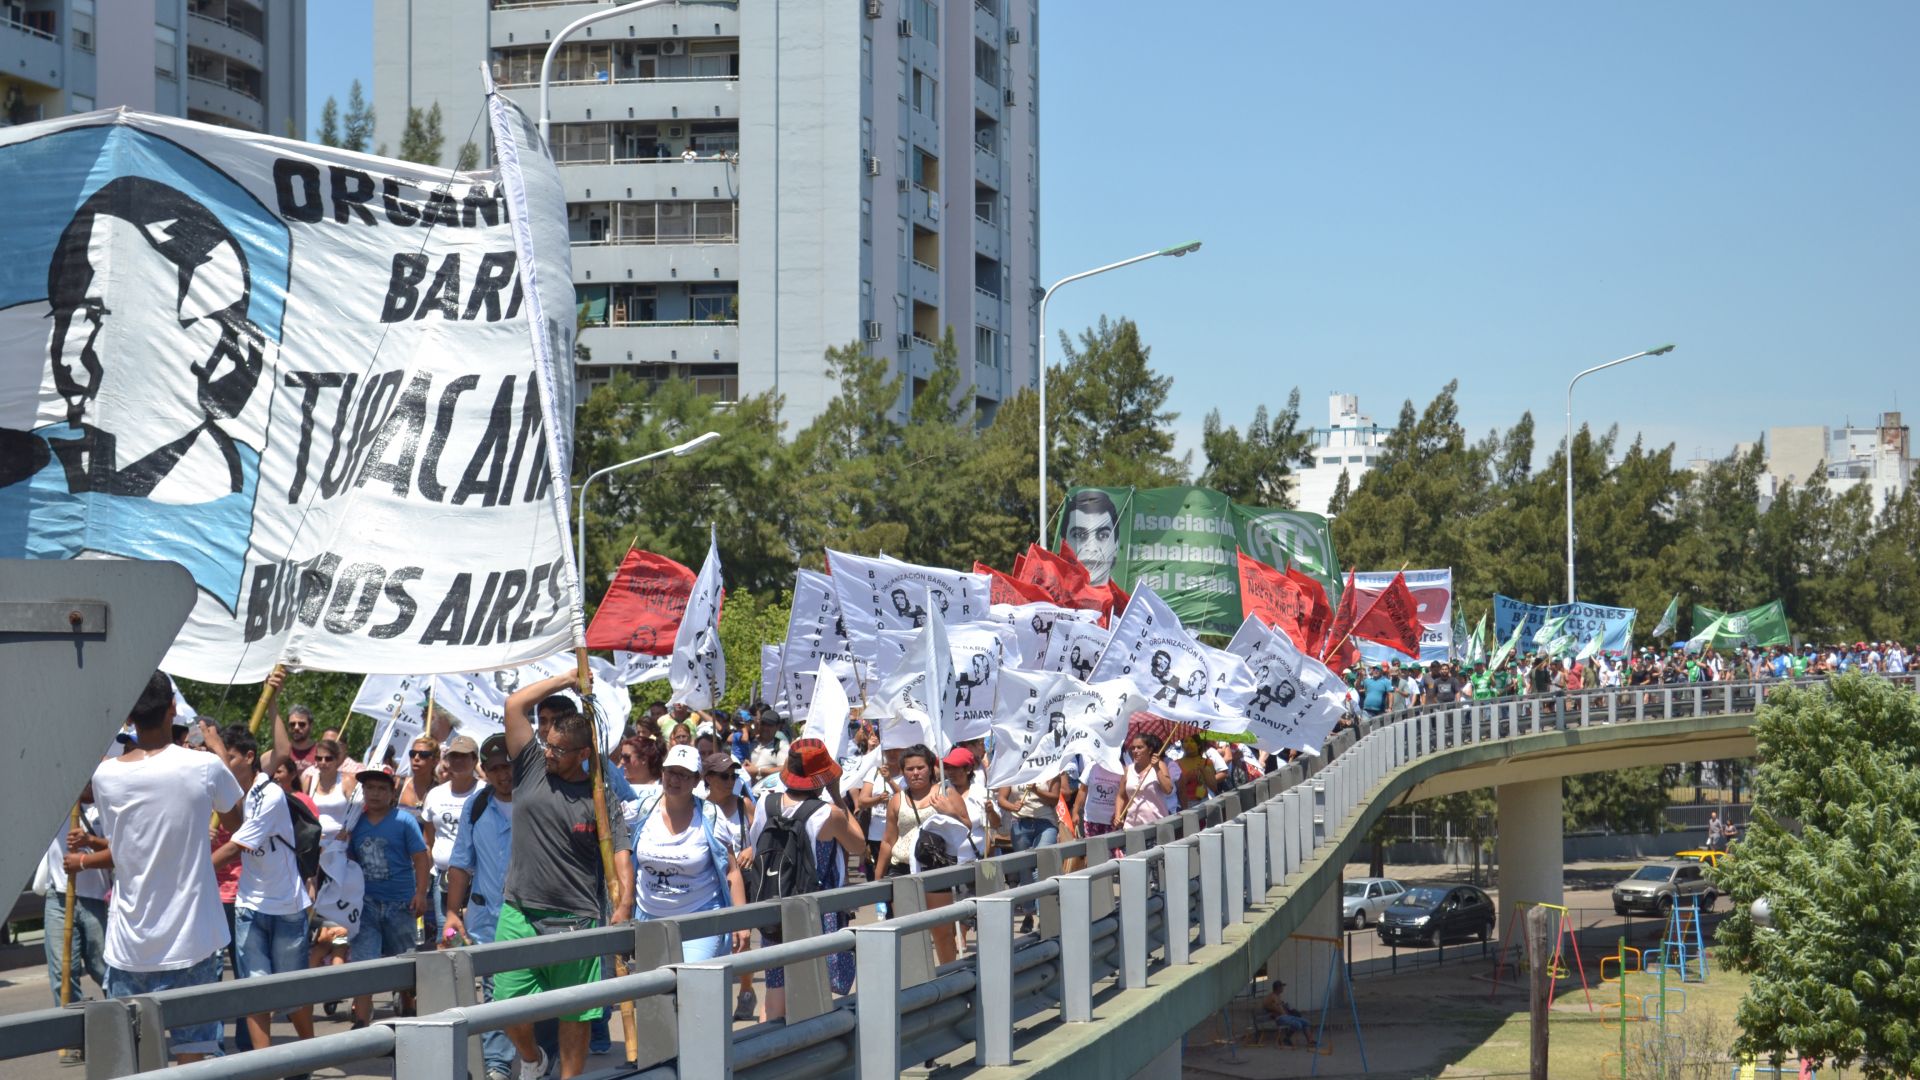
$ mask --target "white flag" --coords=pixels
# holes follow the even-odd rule
[[[951,656],[944,623],[937,610],[927,612],[926,625],[915,635],[907,651],[881,685],[881,700],[889,716],[881,724],[882,748],[908,747],[921,742],[943,757],[951,743],[945,715],[953,678]]]
[[[1247,707],[1250,729],[1256,736],[1256,746],[1265,753],[1287,748],[1319,750],[1344,711],[1345,684],[1324,664],[1299,650],[1285,634],[1276,634],[1255,618],[1248,616],[1228,646],[1228,651],[1244,658],[1255,679],[1256,687]]]
[[[350,706],[350,711],[380,720],[403,719],[413,723],[415,735],[424,728],[428,690],[433,677],[418,675],[367,675]]]
[[[849,729],[850,707],[846,694],[826,661],[822,661],[816,672],[815,689],[802,732],[803,737],[820,739],[827,746],[836,762],[845,756]]]
[[[784,699],[781,695],[782,688],[780,674],[783,658],[781,645],[763,643],[760,648],[760,680],[758,696],[759,700],[773,707],[777,714],[781,711]]]
[[[571,674],[577,670],[576,655],[569,650],[518,668],[499,669],[491,672],[432,676],[433,705],[449,715],[456,731],[482,743],[487,736],[502,732],[506,698],[521,686],[560,674]],[[617,744],[629,721],[633,702],[615,666],[596,656],[588,658],[593,680],[593,693],[603,750],[610,752]],[[563,692],[578,704],[578,694],[569,688]]]
[[[1597,655],[1602,651],[1606,632],[1604,626],[1596,631],[1592,637],[1579,651],[1575,657],[1576,661],[1583,662]]]
[[[1148,586],[1138,585],[1122,617],[1114,626],[1110,640],[1093,671],[1093,682],[1127,678],[1147,701],[1147,711],[1177,722],[1234,732],[1245,730],[1245,707],[1252,694],[1252,677],[1239,657],[1198,643],[1183,627],[1177,617]]]
[[[613,650],[610,668],[609,681],[624,687],[631,687],[642,683],[667,679],[671,669],[671,658],[623,650]]]
[[[994,753],[989,772],[988,787],[997,788],[1042,782],[1063,771],[1071,760],[1080,759],[1118,771],[1130,716],[1145,705],[1132,684],[1124,679],[1088,684],[1064,675],[1010,671],[1001,674],[1006,688],[994,727]]]
[[[859,672],[862,666],[852,657],[823,657],[815,660],[815,668],[808,668],[796,661],[782,661],[780,700],[777,705],[778,715],[791,719],[803,718],[809,712],[815,691],[818,668],[823,665],[834,674],[841,686],[841,693],[851,701],[867,701]]]
[[[990,620],[1007,626],[1012,630],[1016,653],[1007,656],[1007,666],[1036,671],[1046,670],[1045,664],[1055,627],[1059,622],[1097,624],[1101,614],[1097,611],[1064,607],[1051,603],[1035,602],[1020,605],[992,604],[990,611]]]
[[[1111,631],[1095,622],[1063,621],[1052,624],[1042,662],[1037,665],[1028,665],[1030,669],[1070,675],[1082,681],[1089,680],[1100,657],[1110,641]]]
[[[1548,645],[1560,636],[1570,616],[1564,615],[1546,621],[1532,636],[1532,643],[1537,646],[1544,646]]]
[[[995,708],[997,685],[1011,647],[1012,636],[1004,625],[977,622],[953,627],[947,634],[952,678],[946,705],[951,742],[960,743],[987,737],[991,731]]]
[[[907,631],[926,626],[930,613],[936,611],[949,625],[987,617],[990,606],[990,583],[985,575],[911,564],[892,558],[855,556],[829,550],[827,554],[833,587],[839,602],[851,651],[865,659],[877,659],[877,637],[882,630]]]
[[[712,709],[726,688],[726,666],[719,633],[719,623],[723,585],[721,563],[715,534],[710,530],[710,546],[694,584],[674,640],[672,672],[669,677],[672,701],[682,703],[694,709]]]

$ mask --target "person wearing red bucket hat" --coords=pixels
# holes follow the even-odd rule
[[[764,793],[749,826],[745,845],[753,852],[745,874],[749,903],[841,887],[846,883],[846,852],[864,850],[864,840],[849,812],[836,804],[831,784],[842,771],[829,748],[821,739],[804,738],[793,741],[779,775],[786,790]],[[784,969],[767,970],[764,1019],[784,1018]],[[851,952],[829,956],[829,977],[835,993],[848,993],[853,983],[853,960]],[[821,919],[824,932],[836,932],[847,920],[840,912],[826,912]],[[778,943],[778,931],[762,931],[766,944]]]

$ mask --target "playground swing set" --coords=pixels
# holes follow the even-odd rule
[[[1294,934],[1289,936],[1294,962],[1292,971],[1310,970],[1298,963],[1303,948],[1308,950],[1309,966],[1313,963],[1313,952],[1323,946],[1328,952],[1326,975],[1317,1021],[1313,1027],[1313,1042],[1307,1047],[1314,1055],[1310,1075],[1317,1075],[1320,1058],[1331,1054],[1331,1046],[1327,1037],[1327,1027],[1337,995],[1343,995],[1348,1004],[1362,1072],[1368,1069],[1364,1039],[1350,972],[1346,962],[1343,938],[1309,934]],[[1275,1018],[1263,1015],[1255,984],[1250,986],[1249,993],[1255,996],[1251,1019],[1251,1029],[1246,1037],[1249,1044],[1258,1045],[1264,1033],[1271,1030],[1279,1043],[1285,1026]],[[1220,1014],[1226,1045],[1235,1056],[1229,1060],[1237,1061],[1238,1042],[1234,1034],[1230,1009],[1223,1008]]]

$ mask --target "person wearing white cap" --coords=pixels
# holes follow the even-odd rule
[[[703,773],[700,755],[690,744],[670,747],[662,764],[660,794],[638,807],[633,832],[633,862],[636,874],[635,917],[644,920],[674,917],[745,903],[745,887],[735,856],[738,847],[713,804],[692,794]],[[727,954],[729,943],[725,934],[683,941],[684,960],[689,963],[709,960]],[[743,930],[733,933],[732,947],[745,951],[750,934]]]

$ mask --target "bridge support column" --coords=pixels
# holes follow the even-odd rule
[[[1295,940],[1284,943],[1266,964],[1269,979],[1287,984],[1286,1001],[1303,1012],[1320,1008],[1327,991],[1329,968],[1333,951],[1328,942]],[[1324,893],[1294,933],[1324,938],[1342,937],[1340,890],[1337,884]]]
[[[1563,904],[1564,863],[1563,858],[1562,778],[1555,777],[1531,782],[1501,785],[1496,789],[1499,932],[1503,940],[1521,931],[1517,923],[1511,926],[1517,901]]]

